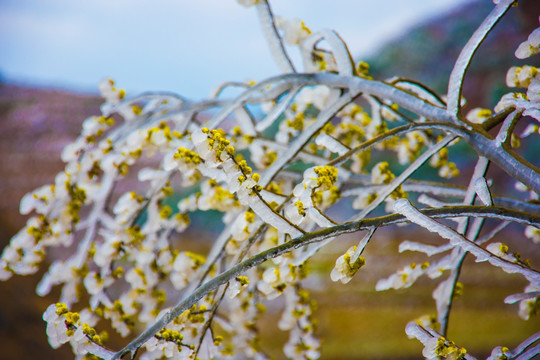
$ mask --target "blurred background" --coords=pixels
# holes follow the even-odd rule
[[[110,76],[131,95],[148,90],[168,90],[193,99],[204,98],[215,85],[228,80],[259,80],[278,73],[260,33],[254,10],[237,5],[235,1],[165,1],[132,0],[75,2],[64,0],[0,0],[0,7],[0,162],[0,249],[25,224],[25,218],[17,213],[20,197],[39,186],[51,182],[63,166],[60,160],[61,149],[78,135],[82,121],[89,116],[98,114],[101,101],[97,95],[97,82]],[[423,0],[371,2],[343,0],[329,4],[326,0],[277,0],[272,2],[274,13],[289,18],[299,17],[313,30],[332,27],[344,38],[356,60],[368,61],[375,79],[397,75],[420,80],[444,95],[449,74],[462,46],[494,5],[491,0]],[[397,253],[399,241],[420,236],[435,243],[437,239],[412,227],[379,230],[367,250],[367,264],[347,286],[329,282],[329,274],[337,258],[358,238],[354,236],[319,254],[310,263],[315,278],[308,285],[318,303],[319,335],[323,340],[323,359],[379,359],[418,358],[422,347],[416,340],[408,340],[404,332],[405,324],[416,317],[436,312],[431,294],[437,283],[425,279],[406,291],[374,292],[375,282],[412,261],[425,261],[421,258]],[[456,302],[450,325],[449,337],[474,355],[485,356],[497,345],[512,347],[540,328],[538,317],[525,322],[517,317],[517,306],[503,305],[504,296],[523,290],[521,279],[481,265],[465,263],[464,296]],[[479,106],[492,108],[500,96],[509,91],[504,82],[506,71],[511,65],[540,65],[538,57],[519,62],[512,53],[539,23],[540,1],[523,0],[497,26],[475,56],[464,89],[468,109]],[[2,359],[72,359],[68,345],[54,351],[48,345],[41,315],[46,307],[57,299],[57,292],[43,299],[33,293],[41,273],[27,277],[16,277],[0,285],[0,346]],[[268,324],[273,323],[278,310],[270,307],[268,316],[262,322],[263,347],[278,358],[286,335]],[[540,261],[540,251],[520,240],[522,228],[510,228],[503,240],[535,262]],[[514,186],[493,168],[489,174],[500,186],[493,190],[504,192]],[[462,174],[456,181],[465,184],[471,165],[463,149],[463,159],[452,159],[461,166]],[[523,149],[532,157],[540,151],[538,145],[524,142]],[[201,247],[208,246],[214,234],[206,233],[196,237],[208,239]],[[127,341],[114,339],[116,349]],[[206,217],[194,218],[193,228]]]

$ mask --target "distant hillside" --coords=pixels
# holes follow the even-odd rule
[[[466,41],[494,6],[491,0],[477,0],[466,4],[450,13],[445,14],[417,26],[388,44],[367,61],[371,66],[373,75],[377,78],[385,78],[393,76],[401,76],[421,81],[443,94],[446,93],[448,78],[454,63]],[[540,0],[520,0],[519,6],[511,9],[488,36],[474,57],[464,87],[464,95],[470,106],[495,106],[496,98],[509,91],[504,82],[507,69],[512,65],[527,64],[540,66],[540,59],[535,57],[520,61],[513,56],[513,52],[521,42],[525,40],[532,30],[539,26]]]

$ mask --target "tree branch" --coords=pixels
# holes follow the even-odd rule
[[[404,216],[397,214],[361,220],[342,224],[305,234],[283,244],[262,252],[236,265],[201,285],[187,297],[183,299],[169,311],[161,317],[151,326],[144,331],[140,335],[112,357],[112,360],[121,358],[128,353],[132,354],[165,326],[207,294],[222,285],[235,278],[249,269],[271,259],[298,248],[346,233],[350,233],[400,223],[408,221]],[[418,212],[430,217],[437,218],[472,216],[485,217],[509,220],[519,223],[540,226],[540,217],[503,208],[476,206],[458,206],[449,208],[431,209],[426,209]],[[510,264],[521,268],[521,265]]]
[[[448,100],[447,111],[452,117],[454,122],[458,124],[458,120],[460,113],[460,101],[464,78],[467,69],[476,51],[487,35],[496,24],[516,0],[501,0],[500,2],[484,20],[479,27],[473,34],[461,52],[455,64],[450,76],[448,90]]]

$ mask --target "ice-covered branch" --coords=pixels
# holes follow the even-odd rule
[[[460,110],[461,95],[464,77],[468,67],[475,53],[487,35],[496,24],[504,15],[516,0],[501,0],[488,16],[484,20],[468,41],[457,59],[449,79],[448,96],[448,111],[457,122]]]
[[[256,5],[258,15],[262,31],[266,39],[270,49],[271,54],[283,73],[294,73],[296,71],[292,62],[286,51],[284,44],[276,28],[273,13],[267,0],[259,0]]]
[[[469,252],[476,257],[477,262],[488,261],[493,265],[511,273],[520,273],[533,284],[540,284],[540,273],[525,266],[508,261],[497,256],[482,248],[476,244],[470,241],[452,229],[430,218],[429,216],[422,213],[417,209],[413,207],[409,201],[405,199],[399,199],[394,204],[394,210],[404,216],[410,221],[430,231],[438,234],[442,237],[450,241],[451,244],[458,246],[465,251]]]

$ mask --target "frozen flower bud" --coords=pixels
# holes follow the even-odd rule
[[[480,108],[477,108],[470,110],[466,117],[468,121],[473,122],[471,123],[481,124],[486,120],[492,115],[492,111],[488,109]]]
[[[61,154],[61,159],[66,163],[77,160],[78,157],[80,153],[84,148],[86,144],[84,138],[80,137],[74,142],[67,145],[63,150]]]
[[[506,347],[505,347],[498,346],[493,349],[489,358],[487,359],[496,360],[505,360],[507,359],[512,355],[508,354],[509,349]]]
[[[440,167],[438,173],[441,177],[449,179],[452,178],[457,177],[460,173],[456,166],[454,162],[450,162]]]
[[[532,226],[527,226],[525,229],[525,236],[530,239],[536,244],[540,244],[540,229],[537,228]]]
[[[117,217],[116,221],[117,221],[121,224],[123,224],[130,219],[130,217],[138,211],[141,204],[143,203],[144,199],[143,197],[139,196],[134,192],[132,191],[123,194],[119,199],[113,208],[113,212]]]
[[[331,273],[331,279],[335,282],[339,280],[344,284],[349,282],[359,269],[364,266],[366,262],[365,258],[360,256],[355,259],[353,257],[356,251],[357,246],[353,246],[348,249],[346,253],[339,257],[336,261],[335,266]]]
[[[285,42],[290,45],[298,45],[306,38],[311,34],[311,30],[305,26],[304,22],[299,19],[288,20],[282,17],[276,17],[276,24],[279,29],[283,30],[283,37]]]
[[[305,219],[306,212],[301,201],[298,201],[294,204],[290,204],[285,207],[285,216],[293,223],[298,225],[302,223]],[[300,208],[298,204],[302,204]]]
[[[529,136],[533,134],[537,134],[539,133],[540,127],[536,124],[529,124],[522,132],[519,137],[522,138],[528,137]]]
[[[515,87],[519,86],[519,83],[517,75],[519,72],[520,67],[514,66],[510,68],[509,68],[506,75],[506,83],[508,87]]]
[[[510,68],[507,73],[506,78],[506,82],[507,86],[512,87],[516,87],[527,88],[531,83],[538,73],[538,69],[534,66],[524,65],[523,67],[519,67],[515,66]]]
[[[245,276],[239,276],[229,282],[229,286],[228,293],[229,298],[233,298],[236,296],[249,285],[249,281],[247,277]]]
[[[518,182],[515,183],[514,188],[517,190],[522,192],[527,191],[529,190],[526,185],[518,181]]]
[[[391,288],[395,289],[406,288],[410,287],[429,267],[429,263],[426,262],[420,265],[413,263],[409,264],[411,265],[406,266],[388,278],[379,280],[376,286],[376,290],[379,291],[386,290]]]
[[[395,178],[394,174],[390,171],[389,164],[388,162],[378,162],[373,168],[371,172],[371,176],[373,184],[388,184]]]
[[[106,100],[106,102],[112,104],[110,105],[115,105],[119,103],[125,96],[125,91],[122,89],[118,90],[115,86],[114,80],[110,79],[105,79],[100,83],[98,87],[102,97]]]
[[[531,83],[531,82],[538,73],[538,69],[534,66],[524,65],[521,69],[517,75],[517,78],[521,87],[528,87]]]
[[[538,313],[540,305],[540,298],[536,297],[538,298],[533,298],[527,299],[520,301],[518,314],[521,318],[525,320],[529,320],[533,316]],[[524,292],[535,292],[540,291],[540,287],[531,284],[524,288]]]
[[[287,287],[287,281],[290,281],[290,273],[286,267],[282,268],[276,267],[270,267],[264,271],[261,281],[258,282],[257,285],[258,290],[266,296],[270,300],[275,298],[282,294]]]
[[[524,59],[532,56],[540,52],[539,48],[532,45],[529,41],[526,41],[520,44],[515,52],[515,56],[520,59]]]
[[[489,244],[486,248],[486,250],[487,250],[493,254],[501,258],[511,262],[514,262],[515,258],[514,256],[508,253],[509,249],[507,245],[503,243],[497,242]]]
[[[53,188],[50,184],[37,189],[32,192],[25,195],[24,196],[21,201],[19,210],[21,214],[26,215],[30,213],[31,211],[36,210],[36,212],[44,214],[49,207],[47,205],[54,199]]]

